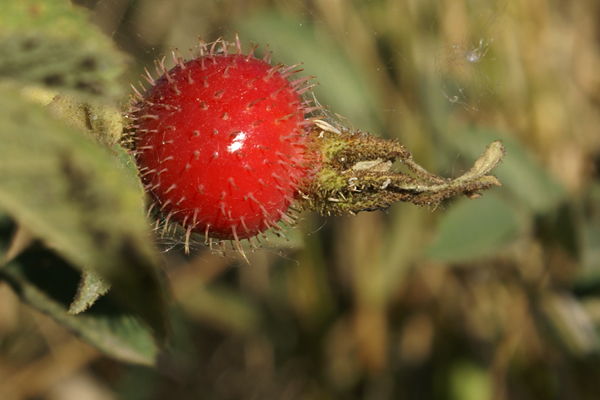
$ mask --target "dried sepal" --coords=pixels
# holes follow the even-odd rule
[[[378,138],[366,133],[334,127],[322,121],[309,133],[314,152],[319,153],[321,166],[309,186],[302,191],[300,207],[306,210],[314,210],[326,215],[355,214],[361,211],[386,210],[393,203],[400,201],[435,207],[444,199],[458,195],[464,195],[471,198],[479,197],[479,193],[501,183],[495,177],[488,174],[500,163],[506,152],[500,140],[492,143],[467,173],[453,180],[440,177],[429,172],[415,162],[410,151],[398,142]],[[392,164],[399,160],[406,166],[408,173],[391,171]]]

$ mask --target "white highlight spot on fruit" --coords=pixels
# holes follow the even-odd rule
[[[239,131],[232,141],[231,144],[228,145],[227,150],[229,153],[233,153],[238,150],[242,148],[246,139],[247,135],[247,133],[242,131]]]

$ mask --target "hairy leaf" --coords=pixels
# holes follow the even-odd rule
[[[126,362],[148,365],[154,364],[158,349],[148,328],[138,317],[122,307],[122,303],[116,302],[108,296],[103,298],[85,313],[75,316],[67,313],[70,302],[75,294],[79,273],[51,251],[39,247],[21,254],[0,270],[0,277],[8,282],[24,302],[47,314],[82,338],[108,355]]]
[[[86,310],[94,304],[98,299],[109,291],[110,285],[100,276],[94,271],[89,269],[85,269],[78,287],[76,296],[69,308],[68,313],[71,315],[76,315]]]
[[[0,77],[18,80],[36,84],[59,90],[65,90],[92,98],[118,99],[124,96],[125,88],[119,81],[125,70],[127,57],[117,50],[115,45],[94,26],[87,21],[87,13],[63,0],[21,0],[0,2]]]
[[[156,262],[142,205],[142,192],[133,168],[120,162],[106,150],[86,138],[74,129],[53,118],[42,108],[22,101],[17,93],[6,91],[0,96],[0,119],[3,123],[0,134],[0,208],[80,269],[91,268],[112,284],[116,294],[133,307],[154,330],[159,338],[163,338],[167,332],[161,286],[157,277]],[[128,161],[122,154],[119,159]]]

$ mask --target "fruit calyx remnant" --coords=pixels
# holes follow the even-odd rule
[[[479,192],[501,184],[495,176],[489,174],[501,161],[506,153],[501,140],[491,143],[471,169],[460,177],[452,180],[440,177],[428,172],[413,160],[412,154],[402,145],[396,141],[382,139],[366,133],[333,126],[323,121],[317,121],[308,133],[308,141],[320,155],[320,168],[308,187],[303,188],[298,204],[301,209],[317,211],[325,215],[356,214],[363,211],[385,210],[392,204],[399,201],[435,207],[444,199],[457,195],[464,195],[473,199],[481,196]],[[402,162],[411,173],[395,172],[390,169],[396,160]]]

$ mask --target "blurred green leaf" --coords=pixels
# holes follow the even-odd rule
[[[305,75],[314,75],[318,78],[319,86],[313,89],[321,104],[329,106],[330,111],[349,118],[356,127],[365,131],[380,132],[383,124],[378,97],[374,86],[368,82],[345,52],[334,43],[329,42],[327,35],[319,31],[318,27],[311,23],[294,19],[288,16],[271,12],[261,12],[236,23],[242,39],[250,40],[265,45],[269,42],[269,49],[273,51],[274,62],[285,62],[288,66],[301,62]],[[274,32],[278,33],[275,41],[273,37]]]
[[[37,248],[23,253],[0,270],[0,277],[7,281],[24,302],[47,314],[82,338],[108,355],[126,362],[148,365],[153,365],[158,351],[150,330],[137,316],[125,310],[109,296],[101,299],[87,312],[78,316],[68,315],[67,311],[76,289],[79,276],[78,272],[49,250]]]
[[[105,149],[96,145],[73,128],[49,116],[45,109],[23,101],[17,93],[5,90],[0,97],[0,119],[3,123],[0,132],[0,207],[39,238],[61,254],[71,263],[80,269],[91,268],[107,279],[124,302],[132,306],[155,331],[158,338],[164,338],[167,331],[163,293],[157,274],[157,264],[142,206],[142,191],[134,170],[120,163]]]
[[[471,260],[488,255],[505,245],[519,233],[521,225],[512,207],[502,198],[492,193],[487,193],[484,197],[475,200],[461,199],[451,204],[439,224],[437,238],[425,253],[429,257],[448,262],[461,262]]]
[[[179,301],[183,311],[187,314],[221,328],[230,330],[239,333],[249,333],[257,330],[261,318],[257,307],[250,302],[248,298],[243,297],[233,291],[224,288],[214,287],[209,288],[199,287],[189,295]]]
[[[450,372],[450,399],[455,400],[482,400],[491,399],[493,391],[492,380],[489,371],[472,362],[461,361],[454,364]]]
[[[63,0],[21,0],[0,2],[0,77],[19,80],[61,90],[66,90],[93,98],[121,99],[125,94],[125,88],[118,78],[123,75],[126,65],[126,56],[117,50],[116,46],[93,25],[88,22],[88,16],[83,10]]]

